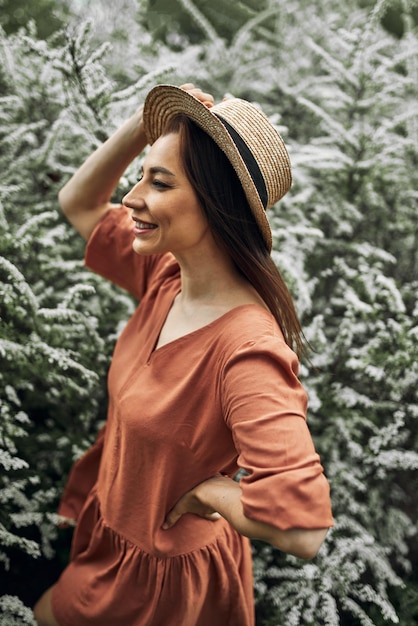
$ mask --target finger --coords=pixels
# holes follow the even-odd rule
[[[163,531],[173,527],[178,521],[181,518],[182,514],[176,512],[174,508],[173,510],[169,512],[162,526]]]
[[[214,98],[211,93],[204,92],[199,88],[192,83],[186,83],[182,85],[181,84],[180,88],[186,91],[195,97],[199,100],[206,106],[209,108],[214,105]]]
[[[204,92],[200,89],[192,89],[188,91],[198,99],[204,103],[209,103],[213,105],[214,101],[214,99],[212,95],[206,92]]]

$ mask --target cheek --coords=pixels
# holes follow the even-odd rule
[[[208,225],[207,221],[204,217],[200,212],[193,212],[183,216],[181,220],[183,228],[192,235],[196,235],[200,234],[208,229]]]
[[[189,211],[190,219],[195,223],[198,228],[204,228],[208,226],[208,222],[203,210],[195,197],[191,203],[189,200],[189,207],[190,207]]]
[[[188,229],[190,236],[193,240],[195,244],[202,241],[207,237],[208,233],[210,233],[210,229],[207,220],[203,216],[195,215]]]

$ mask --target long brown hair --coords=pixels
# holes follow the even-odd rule
[[[268,307],[282,331],[286,342],[300,356],[307,356],[307,347],[291,295],[283,278],[273,261],[250,207],[240,182],[232,166],[226,156],[209,136],[185,115],[178,115],[170,121],[164,131],[164,135],[174,133],[179,135],[181,157],[186,174],[197,195],[217,244],[226,251],[235,264],[239,272],[251,283]]]

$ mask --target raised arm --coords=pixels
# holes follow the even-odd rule
[[[111,198],[122,174],[135,157],[139,155],[146,145],[146,141],[142,121],[142,106],[103,144],[88,158],[61,190],[59,194],[59,201],[62,209],[67,218],[86,241],[104,213],[112,207]]]
[[[67,218],[86,241],[104,213],[112,207],[111,198],[120,178],[133,159],[141,153],[147,144],[142,121],[142,105],[113,135],[90,156],[61,190],[59,194],[59,201],[62,209]],[[214,101],[211,94],[205,93],[191,83],[187,83],[180,87],[191,93],[208,107],[212,106]]]

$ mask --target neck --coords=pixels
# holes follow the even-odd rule
[[[247,282],[239,273],[229,256],[221,250],[217,245],[204,252],[200,249],[197,254],[184,257],[176,257],[181,269],[181,293],[179,298],[183,304],[211,304],[222,303],[227,295]]]

